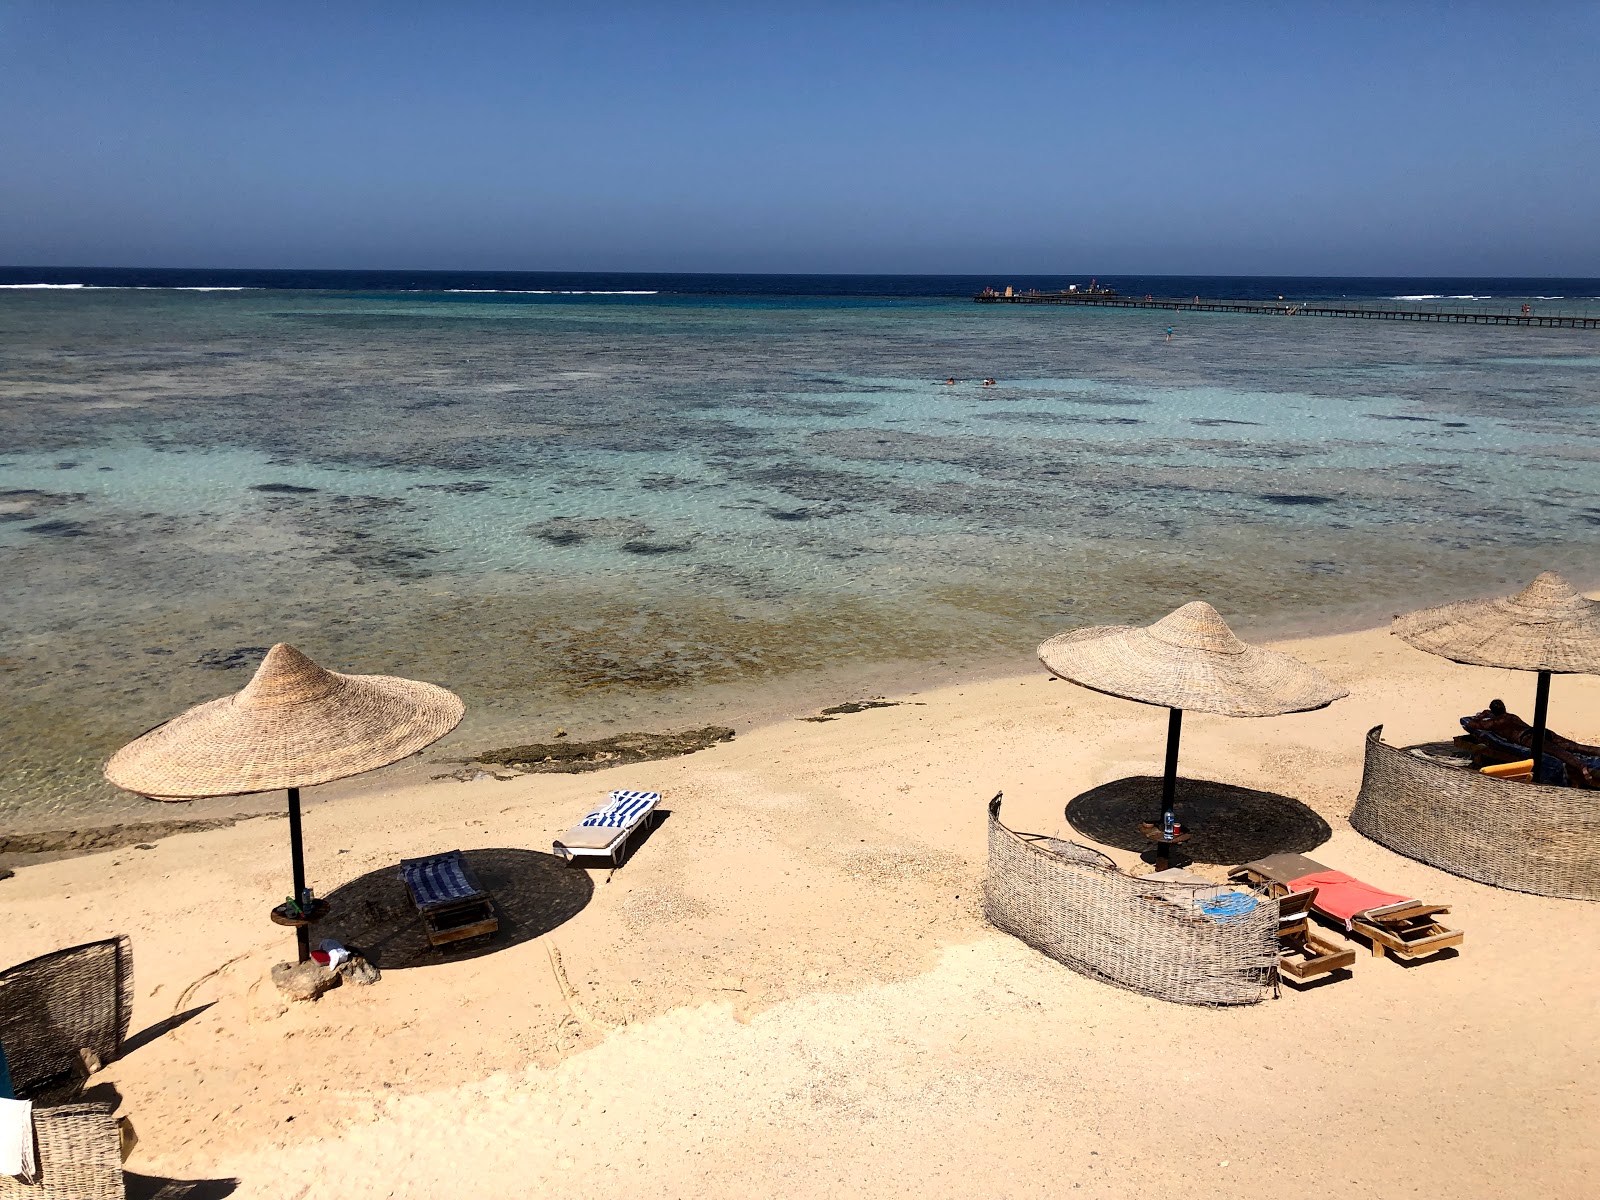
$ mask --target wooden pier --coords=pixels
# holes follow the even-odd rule
[[[1198,312],[1237,313],[1284,316],[1311,316],[1379,320],[1600,330],[1600,316],[1582,316],[1542,313],[1536,311],[1508,312],[1445,310],[1387,307],[1379,305],[1247,301],[1123,296],[1103,290],[1049,293],[1033,292],[1010,294],[986,291],[973,297],[977,303],[1103,307]]]

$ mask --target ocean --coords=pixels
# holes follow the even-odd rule
[[[511,742],[780,718],[829,702],[999,670],[1025,669],[1042,637],[1084,623],[1149,621],[1188,599],[1208,598],[1248,636],[1375,623],[1411,605],[1508,589],[1549,567],[1591,586],[1600,527],[1600,332],[975,304],[982,286],[1057,289],[1089,277],[905,277],[3,269],[0,287],[0,832],[171,815],[99,781],[109,752],[189,704],[238,689],[272,641],[291,641],[335,670],[404,674],[448,685],[468,701],[468,720],[424,764]],[[1465,308],[1600,312],[1600,280],[1224,279],[1101,277],[1126,294],[1379,301]]]

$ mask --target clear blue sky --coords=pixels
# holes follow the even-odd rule
[[[486,3],[0,3],[0,261],[8,264],[737,271],[1600,275],[1600,3],[1469,4],[973,3]]]

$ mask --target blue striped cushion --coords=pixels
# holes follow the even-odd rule
[[[607,805],[588,814],[579,824],[583,827],[604,827],[623,828],[632,824],[652,805],[660,799],[660,794],[655,792],[625,791],[612,791],[610,795],[610,801]]]
[[[425,859],[403,861],[401,873],[419,908],[429,908],[479,897],[485,894],[469,880],[459,850]]]

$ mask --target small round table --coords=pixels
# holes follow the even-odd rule
[[[271,910],[271,920],[278,925],[297,928],[307,927],[326,917],[332,908],[326,899],[317,899],[312,902],[310,911],[298,916],[289,914],[286,904],[280,904]]]
[[[1170,869],[1170,846],[1189,841],[1191,833],[1181,825],[1176,825],[1172,836],[1168,837],[1159,823],[1145,822],[1138,827],[1145,838],[1156,845],[1155,869],[1159,871]]]

